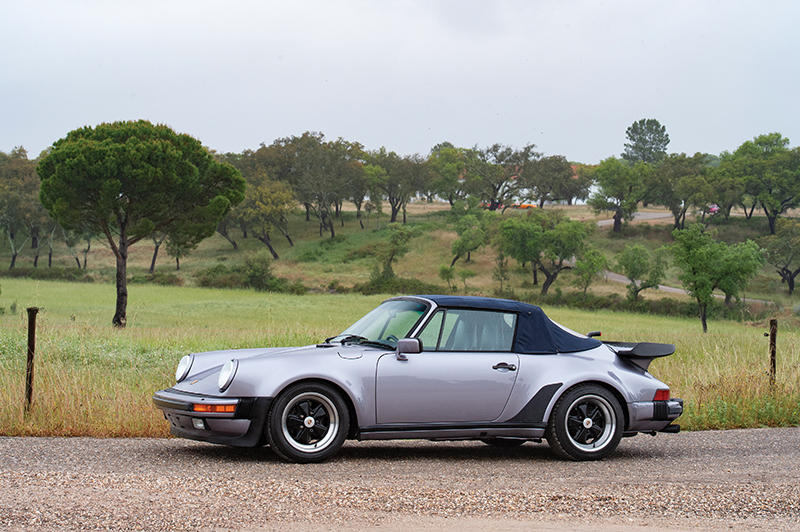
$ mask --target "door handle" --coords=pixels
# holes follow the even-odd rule
[[[496,364],[491,368],[495,370],[506,369],[510,371],[516,371],[517,368],[515,364],[509,364],[505,362],[501,362],[501,363]]]

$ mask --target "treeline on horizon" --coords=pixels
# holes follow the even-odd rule
[[[613,212],[613,232],[619,232],[641,205],[659,205],[668,208],[674,216],[674,228],[684,228],[687,213],[696,211],[702,219],[715,211],[727,219],[737,205],[747,218],[762,210],[774,235],[779,217],[800,203],[800,148],[789,148],[789,140],[778,133],[763,134],[719,155],[672,153],[666,151],[670,140],[665,127],[654,119],[642,119],[628,127],[622,156],[612,156],[595,165],[572,163],[560,155],[542,155],[532,143],[521,147],[500,145],[466,148],[443,142],[433,147],[427,155],[401,155],[386,149],[366,150],[360,143],[343,139],[327,140],[322,133],[307,132],[237,153],[214,154],[217,160],[237,168],[247,182],[244,200],[227,212],[215,229],[237,249],[238,245],[230,230],[233,226],[263,242],[275,259],[279,258],[271,242],[276,234],[294,245],[288,227],[288,215],[301,203],[307,221],[316,220],[320,232],[335,237],[337,223],[343,224],[342,207],[346,201],[355,205],[357,222],[363,227],[362,215],[381,212],[384,200],[388,205],[390,222],[406,221],[406,207],[413,198],[440,199],[453,206],[460,201],[472,201],[493,212],[527,202],[542,207],[551,203],[585,200],[595,210]],[[21,146],[7,154],[0,152],[0,223],[11,249],[11,269],[27,244],[35,251],[33,265],[37,267],[43,240],[51,263],[53,240],[62,238],[72,252],[78,267],[84,267],[93,234],[62,229],[41,205],[36,163]],[[185,242],[164,232],[151,235],[156,251],[165,241],[169,254],[180,261],[198,242]],[[83,248],[83,266],[77,249]]]

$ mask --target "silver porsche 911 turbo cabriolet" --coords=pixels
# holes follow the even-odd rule
[[[154,404],[163,411],[175,436],[234,446],[269,445],[281,459],[298,462],[317,462],[336,454],[346,439],[384,439],[479,440],[494,446],[511,447],[546,438],[555,454],[573,460],[597,460],[613,452],[623,437],[639,433],[678,432],[680,426],[670,423],[683,413],[683,400],[670,397],[669,387],[646,371],[652,359],[674,353],[672,344],[605,342],[576,333],[550,320],[539,307],[510,300],[475,297],[431,295],[390,298],[338,335],[319,344],[292,348],[258,348],[195,353],[182,358],[177,368],[175,386],[154,393]]]

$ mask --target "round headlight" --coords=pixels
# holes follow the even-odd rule
[[[218,385],[220,392],[224,392],[228,388],[232,381],[235,375],[236,371],[238,367],[238,360],[233,359],[226,362],[223,366],[220,372],[218,380]]]
[[[191,368],[193,360],[193,356],[187,355],[180,360],[175,373],[176,382],[180,382],[185,379],[189,372]]]

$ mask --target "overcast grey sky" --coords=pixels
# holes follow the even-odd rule
[[[672,1],[349,1],[121,1],[65,2],[4,1],[0,23],[0,151],[22,144],[34,156],[75,127],[117,120],[142,118],[167,124],[219,151],[238,151],[310,129],[361,142],[371,149],[383,145],[401,153],[425,152],[444,139],[461,146],[535,143],[541,151],[591,163],[622,152],[626,127],[639,118],[654,117],[666,126],[671,138],[670,151],[719,153],[761,133],[779,131],[800,145],[800,2]]]

